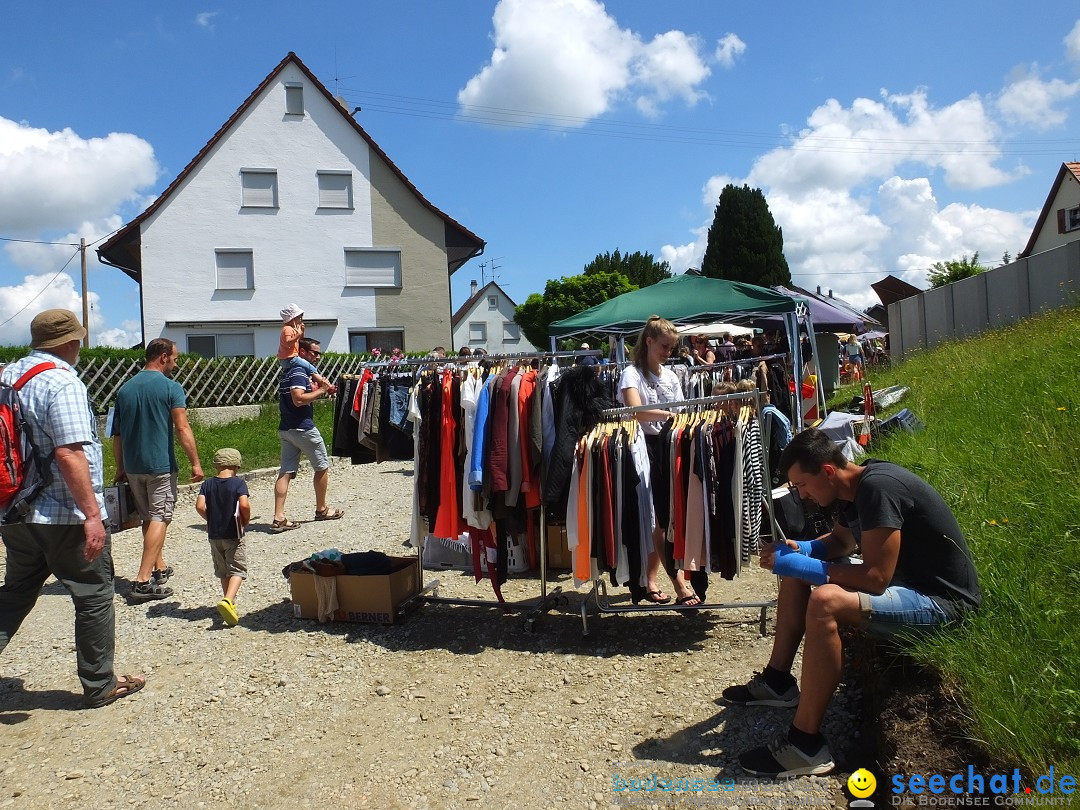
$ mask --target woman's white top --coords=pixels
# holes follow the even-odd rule
[[[679,401],[685,399],[678,377],[670,368],[662,365],[659,376],[649,371],[643,372],[632,364],[624,368],[619,380],[618,401],[623,405],[627,405],[624,395],[624,390],[632,388],[637,390],[642,405],[659,405],[666,402]],[[653,422],[641,422],[642,431],[647,434],[654,435],[659,433],[663,424],[662,420]]]

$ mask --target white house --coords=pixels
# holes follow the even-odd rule
[[[520,327],[514,322],[515,302],[493,281],[479,289],[474,279],[471,283],[471,295],[454,314],[451,320],[453,332],[453,352],[467,345],[470,349],[483,348],[488,354],[533,352],[538,350],[521,333]]]
[[[1016,258],[1021,259],[1080,239],[1080,163],[1068,162],[1062,164],[1028,242]]]
[[[140,283],[144,342],[160,335],[175,340],[181,349],[209,356],[275,355],[280,327],[279,311],[290,302],[303,308],[309,336],[319,338],[325,351],[356,352],[397,347],[420,352],[451,340],[449,275],[484,250],[484,241],[428,201],[294,53],[288,53],[153,204],[104,243],[97,252],[102,262],[118,267]]]

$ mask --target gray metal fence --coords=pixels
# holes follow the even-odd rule
[[[968,337],[1018,321],[1040,312],[1080,303],[1080,241],[1070,243],[900,301],[889,306],[890,354],[895,361],[915,351],[933,348],[944,342]]]

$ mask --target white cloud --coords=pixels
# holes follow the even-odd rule
[[[1066,49],[1066,54],[1069,59],[1076,63],[1080,63],[1080,21],[1079,19],[1068,35],[1065,37],[1064,42]]]
[[[656,115],[663,103],[676,98],[693,105],[704,95],[699,86],[710,75],[698,38],[679,31],[665,32],[646,44],[636,33],[622,28],[597,0],[500,0],[493,15],[495,46],[489,63],[457,94],[464,115],[490,120],[495,114],[471,108],[486,107],[533,112],[519,115],[497,114],[499,120],[532,124],[549,123],[569,127],[584,126],[589,120],[607,112],[624,97],[649,116]]]
[[[138,201],[140,192],[155,181],[159,170],[151,147],[146,141],[128,133],[112,133],[102,138],[84,139],[68,128],[58,132],[51,132],[0,117],[0,222],[4,223],[6,235],[37,234],[47,230],[72,227],[77,222],[113,215],[122,204]]]
[[[213,12],[201,12],[196,15],[195,20],[196,25],[207,29],[213,32],[215,29],[214,19],[222,13],[215,11]]]
[[[1069,83],[1056,78],[1048,81],[1042,81],[1035,68],[1029,73],[1011,82],[1003,91],[997,101],[998,108],[1005,120],[1010,123],[1029,125],[1037,129],[1046,130],[1066,124],[1067,116],[1064,110],[1054,107],[1058,103],[1073,97],[1080,91],[1080,81]]]
[[[746,51],[746,44],[736,35],[732,33],[728,33],[718,41],[714,57],[717,63],[727,68],[733,67],[736,59]]]
[[[17,346],[28,345],[30,340],[30,325],[35,315],[46,309],[61,308],[72,310],[82,321],[82,297],[71,272],[50,273],[25,276],[21,283],[0,287],[0,345]],[[108,328],[99,295],[91,290],[88,294],[91,345],[104,345],[128,347],[141,342],[141,326],[137,321],[125,320],[120,328]]]
[[[845,189],[892,175],[903,165],[912,164],[943,170],[947,184],[956,188],[979,189],[1007,182],[1011,176],[993,165],[1002,155],[997,140],[998,128],[976,94],[942,108],[931,107],[924,89],[908,94],[882,94],[882,102],[858,97],[848,109],[832,98],[811,113],[807,126],[796,136],[790,146],[777,149],[757,159],[750,175],[750,185],[779,187],[792,190],[821,187]]]

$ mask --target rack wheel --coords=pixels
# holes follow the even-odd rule
[[[535,623],[536,619],[533,617],[527,617],[524,619],[523,628],[524,632],[531,634],[535,632]]]

